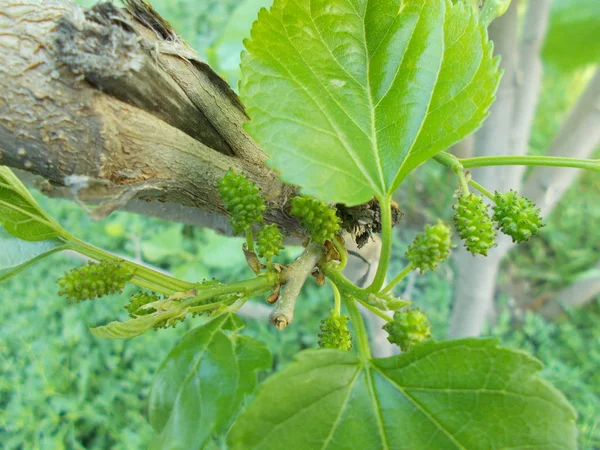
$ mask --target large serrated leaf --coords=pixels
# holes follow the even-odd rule
[[[267,348],[256,340],[225,331],[233,325],[229,319],[235,317],[228,314],[216,318],[204,325],[189,332],[171,352],[159,369],[155,376],[150,393],[150,421],[157,434],[150,448],[163,450],[172,449],[192,450],[204,448],[205,444],[214,436],[224,435],[226,428],[241,406],[245,396],[253,391],[257,383],[256,371],[268,369],[271,365],[271,358]]]
[[[21,182],[8,167],[0,166],[0,224],[3,225],[7,232],[14,236],[27,241],[40,241],[55,238],[61,234],[62,228],[40,208],[35,200]]]
[[[0,282],[14,275],[40,259],[67,248],[66,244],[61,239],[53,239],[42,241],[30,242],[22,240],[11,235],[0,226]]]
[[[450,449],[487,450],[515,448],[576,449],[575,413],[561,393],[537,376],[542,364],[524,353],[498,348],[495,339],[467,339],[441,343],[430,342],[417,346],[408,353],[390,358],[373,360],[363,363],[355,355],[338,351],[314,350],[301,353],[293,363],[261,385],[255,400],[235,423],[228,437],[232,449],[239,450],[296,448],[306,450],[378,449],[413,450]]]
[[[461,2],[454,4],[449,0],[276,0],[270,11],[262,10],[246,44],[248,52],[242,58],[241,95],[251,119],[246,128],[271,157],[270,164],[281,172],[283,180],[303,187],[304,192],[328,201],[352,205],[366,202],[374,196],[381,198],[388,196],[414,168],[476,130],[483,121],[492,102],[500,76],[486,31],[471,8]]]

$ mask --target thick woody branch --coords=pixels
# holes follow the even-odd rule
[[[229,168],[245,174],[260,187],[268,207],[265,220],[275,223],[292,235],[303,235],[297,221],[288,215],[289,199],[296,194],[296,188],[281,184],[278,174],[264,164],[266,156],[242,128],[248,119],[238,98],[228,85],[191,49],[176,34],[144,0],[128,0],[126,9],[118,9],[111,3],[102,3],[87,11],[66,0],[6,0],[0,3],[0,136],[0,163],[38,176],[38,185],[49,195],[71,197],[81,204],[99,205],[91,214],[100,219],[118,208],[198,225],[223,227],[220,218],[225,212],[218,196],[217,182]],[[363,210],[341,208],[342,216],[352,218]],[[366,226],[377,230],[375,211]],[[348,229],[356,229],[358,218],[347,223]]]
[[[68,1],[11,0],[0,3],[0,53],[3,61],[0,70],[0,163],[41,176],[47,192],[58,196],[69,193],[80,201],[101,203],[96,215],[100,217],[135,200],[149,201],[182,206],[220,215],[224,214],[217,192],[217,180],[230,168],[244,173],[260,186],[269,206],[267,218],[293,233],[298,231],[298,224],[285,213],[284,206],[294,190],[279,181],[277,174],[264,165],[265,156],[241,128],[246,117],[236,95],[207,65],[173,34],[159,33],[155,24],[148,28],[150,13],[142,14],[145,4],[133,1],[129,11],[116,9],[111,3],[102,4],[87,13]]]

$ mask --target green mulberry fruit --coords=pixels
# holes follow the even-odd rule
[[[405,255],[414,268],[419,268],[421,273],[427,270],[435,270],[437,266],[449,257],[451,248],[451,230],[439,220],[434,226],[426,225],[423,233],[417,235],[408,249]]]
[[[117,292],[121,293],[127,282],[133,277],[133,273],[119,262],[111,261],[104,261],[99,263],[90,262],[85,266],[81,268],[75,268],[68,272],[62,277],[57,279],[60,289],[58,293],[67,297],[68,300],[76,301],[91,300],[101,297],[105,295]]]
[[[258,257],[265,258],[269,261],[275,256],[279,255],[279,252],[284,248],[283,243],[283,236],[276,225],[272,224],[263,227],[257,234],[257,240],[256,238]]]
[[[393,321],[387,323],[383,328],[388,334],[388,341],[399,346],[402,351],[406,351],[415,345],[431,337],[431,326],[425,314],[418,308],[405,309],[407,310],[397,311],[394,314]]]
[[[318,335],[320,339],[318,343],[320,348],[348,351],[352,349],[352,339],[349,331],[347,325],[350,317],[343,315],[335,316],[332,314],[329,318],[322,320],[320,328],[321,332]]]
[[[227,210],[231,216],[230,222],[235,234],[246,231],[254,223],[263,223],[263,214],[266,209],[265,203],[257,186],[243,175],[237,174],[231,169],[219,181],[218,187],[221,198]]]
[[[144,305],[155,302],[161,300],[162,297],[154,293],[155,292],[150,293],[142,291],[132,295],[130,302],[124,307],[132,318],[139,316],[151,314],[156,312],[156,309],[152,308],[142,308]]]
[[[484,202],[483,198],[472,193],[459,196],[457,205],[454,207],[456,211],[454,218],[455,225],[460,237],[464,242],[465,247],[474,255],[479,254],[486,256],[489,250],[495,246],[495,241],[496,233],[493,222],[489,214],[489,206]]]
[[[527,241],[532,236],[537,235],[544,225],[540,216],[540,211],[531,200],[520,196],[515,192],[511,190],[510,192],[503,194],[496,192],[494,198],[495,202],[493,219],[501,231],[512,238],[513,242],[519,243]]]
[[[312,240],[319,243],[323,243],[327,240],[332,240],[336,233],[340,232],[340,220],[336,213],[335,209],[331,207],[324,202],[308,197],[294,197],[291,202],[292,206],[291,213],[300,219],[303,225],[308,231]]]

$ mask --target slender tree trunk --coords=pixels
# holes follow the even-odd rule
[[[542,79],[542,67],[539,54],[547,26],[550,1],[530,1],[522,40],[518,53],[515,48],[516,30],[513,26],[516,21],[515,13],[507,16],[489,29],[493,38],[500,32],[497,50],[503,56],[505,63],[505,77],[499,92],[499,98],[488,120],[476,137],[476,155],[526,154]],[[491,252],[489,257],[478,261],[468,257],[462,249],[456,256],[457,278],[454,309],[449,333],[450,337],[474,336],[479,335],[486,319],[492,314],[495,291],[496,277],[503,259],[514,244],[505,236],[499,236],[498,247]],[[600,72],[597,72],[562,127],[547,153],[551,156],[590,157],[600,143]],[[522,194],[532,199],[541,209],[543,215],[548,215],[580,171],[541,167],[533,170],[521,190]],[[524,169],[519,167],[490,168],[474,172],[474,178],[480,178],[489,190],[502,192],[512,189],[520,190]],[[519,57],[518,67],[513,66],[517,53]],[[514,72],[513,86],[509,78]],[[512,121],[507,117],[513,115]]]
[[[517,88],[518,64],[518,1],[513,1],[506,14],[490,26],[490,38],[494,41],[496,54],[502,55],[501,66],[505,72],[497,94],[497,99],[491,109],[489,117],[475,137],[475,152],[477,156],[515,154],[511,146],[511,130],[513,126]],[[493,249],[487,258],[471,256],[462,246],[454,252],[454,264],[456,275],[453,311],[448,334],[453,338],[479,335],[486,319],[492,312],[496,278],[500,262],[505,252],[503,243],[502,247]],[[500,169],[491,167],[473,171],[473,177],[483,182],[488,189],[502,191],[508,186],[515,187],[519,180],[519,174],[505,168]]]
[[[566,156],[578,158],[589,158],[600,145],[600,69],[597,70],[585,90],[561,127],[558,134],[552,143],[547,154],[551,156]],[[548,215],[579,174],[581,170],[559,168],[539,167],[534,169],[524,185],[523,194],[533,200],[540,208],[543,215]]]

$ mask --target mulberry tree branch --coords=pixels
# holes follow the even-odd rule
[[[277,329],[281,330],[288,326],[293,320],[296,301],[307,278],[324,255],[324,247],[320,244],[314,243],[310,243],[306,248],[302,255],[286,268],[288,275],[283,274],[286,283],[280,298],[276,304],[269,317],[270,320]]]

